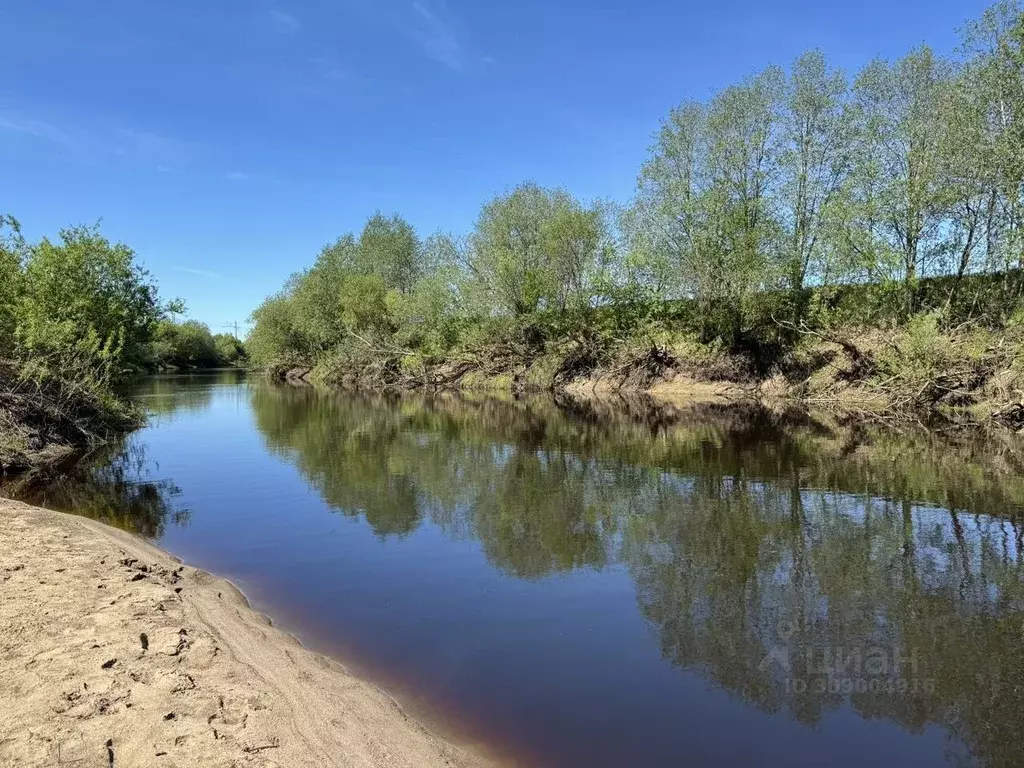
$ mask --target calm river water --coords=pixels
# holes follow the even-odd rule
[[[452,395],[394,400],[279,386],[235,373],[150,378],[133,391],[153,414],[149,426],[88,463],[46,483],[2,490],[41,504],[95,517],[147,535],[188,562],[236,581],[260,609],[318,650],[338,655],[443,727],[486,744],[523,766],[1023,765],[1024,710],[1024,469],[1015,443],[949,445],[923,433],[895,435],[746,406],[674,410],[642,401],[599,407]]]

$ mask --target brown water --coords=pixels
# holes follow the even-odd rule
[[[133,393],[154,412],[151,424],[115,448],[44,484],[2,489],[43,504],[87,514],[145,534],[191,563],[236,580],[257,605],[314,647],[348,658],[407,701],[523,764],[549,766],[810,765],[1024,765],[1024,527],[1024,467],[1018,442],[952,443],[924,433],[893,434],[748,406],[674,410],[643,401],[601,406],[449,396],[390,400],[283,387],[233,374],[147,379]]]

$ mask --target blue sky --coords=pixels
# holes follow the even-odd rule
[[[131,245],[158,280],[163,296],[185,298],[192,316],[220,331],[226,323],[243,322],[264,296],[277,290],[289,274],[311,264],[321,245],[360,225],[375,210],[403,213],[424,235],[438,229],[467,231],[485,199],[524,179],[564,187],[581,197],[627,199],[658,121],[684,97],[702,98],[769,63],[787,64],[805,49],[821,46],[833,62],[853,72],[875,55],[893,57],[924,41],[945,53],[956,49],[958,26],[981,13],[988,0],[805,0],[688,2],[665,0],[523,0],[497,2],[456,0],[5,0],[0,57],[0,212],[13,212],[33,239],[66,225],[103,220],[104,233]]]

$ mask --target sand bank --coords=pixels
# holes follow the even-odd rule
[[[230,583],[188,566],[143,540],[99,523],[0,499],[0,766],[150,767],[155,766],[346,766],[431,768],[487,765],[485,758],[430,734],[381,689],[350,674],[340,663],[311,652],[249,607],[243,595]]]

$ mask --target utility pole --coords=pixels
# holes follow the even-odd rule
[[[226,329],[233,329],[234,338],[241,340],[238,334],[238,321],[235,321],[222,324],[218,327],[222,327]]]

